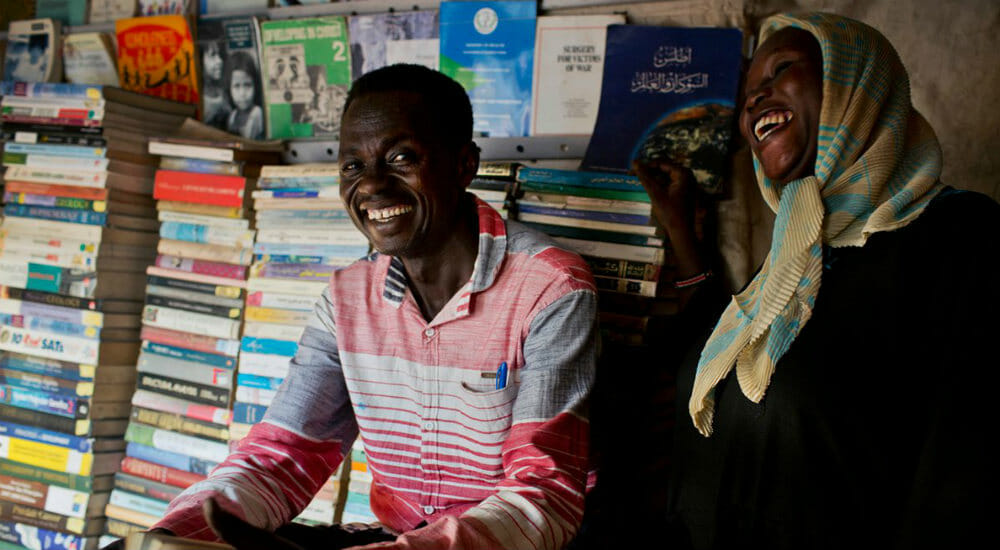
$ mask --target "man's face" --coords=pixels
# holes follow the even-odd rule
[[[785,183],[813,174],[817,150],[817,139],[822,97],[822,57],[818,43],[809,33],[799,29],[785,28],[770,36],[754,54],[746,79],[744,104],[740,114],[740,129],[758,160],[765,175],[776,183]]]
[[[354,222],[380,253],[407,258],[414,258],[438,250],[460,226],[459,201],[472,176],[468,168],[468,147],[455,151],[443,144],[438,130],[418,95],[406,92],[376,92],[360,96],[353,101],[344,115],[341,133],[339,159],[341,175],[340,194]]]

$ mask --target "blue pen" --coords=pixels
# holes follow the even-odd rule
[[[507,363],[505,361],[501,363],[496,372],[495,383],[495,389],[498,390],[506,388],[508,369]]]

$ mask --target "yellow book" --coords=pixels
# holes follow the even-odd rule
[[[0,458],[31,465],[50,470],[58,471],[85,476],[89,476],[92,472],[93,458],[93,453],[84,453],[64,447],[3,435],[0,439]]]
[[[193,37],[187,17],[179,15],[160,15],[117,20],[115,25],[118,48],[118,69],[120,84],[123,89],[195,105],[199,105],[198,66]]]

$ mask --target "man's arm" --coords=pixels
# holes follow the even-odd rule
[[[208,478],[190,487],[172,501],[167,514],[155,527],[165,528],[182,537],[216,540],[216,536],[206,524],[202,511],[202,503],[211,496],[226,510],[256,526],[272,530],[288,522],[304,508],[341,461],[358,433],[340,364],[331,302],[328,288],[317,302],[314,316],[303,333],[296,355],[291,361],[288,374],[261,423],[255,425],[230,456],[214,470]]]
[[[569,292],[540,311],[532,321],[523,347],[525,363],[518,373],[519,385],[509,437],[502,447],[502,458],[506,478],[498,484],[494,494],[459,517],[444,517],[423,528],[401,535],[396,542],[368,546],[363,548],[389,548],[402,550],[489,549],[560,549],[572,539],[582,520],[589,448],[588,400],[594,377],[597,348],[596,295],[590,287]]]

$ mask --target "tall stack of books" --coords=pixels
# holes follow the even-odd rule
[[[129,425],[125,435],[127,456],[117,477],[107,508],[109,536],[120,536],[149,527],[163,516],[170,499],[184,487],[202,478],[229,454],[228,425],[244,303],[247,269],[251,261],[254,233],[250,228],[249,191],[259,167],[251,161],[256,158],[276,159],[277,152],[247,152],[241,144],[182,138],[157,138],[149,141],[149,152],[163,156],[155,177],[154,196],[161,224],[155,264],[146,270],[145,305],[142,311],[142,350],[137,363],[138,375]]]
[[[255,259],[250,271],[245,329],[242,344],[231,434],[234,439],[242,438],[252,425],[260,420],[285,375],[303,329],[313,314],[315,303],[326,286],[333,271],[367,254],[369,242],[354,226],[340,200],[338,166],[329,164],[305,164],[293,166],[264,166],[253,194],[257,236],[254,249]],[[335,475],[298,519],[310,523],[329,524],[333,522],[338,487]]]
[[[61,84],[4,83],[0,84],[4,142],[5,217],[0,228],[0,492],[1,541],[32,545],[30,539],[93,548],[104,526],[103,509],[111,488],[111,476],[121,458],[138,353],[143,271],[155,256],[156,224],[150,185],[141,174],[149,155],[132,156],[115,136],[129,131],[142,140],[145,136],[125,114],[138,109],[165,128],[178,126],[194,109],[109,88]]]
[[[648,195],[636,177],[618,174],[521,167],[517,174],[518,190],[517,211],[519,220],[554,237],[558,242],[581,254],[591,267],[600,296],[602,333],[608,341],[642,345],[650,316],[670,314],[677,312],[676,293],[671,285],[665,283],[672,280],[673,257],[660,229],[653,219]]]

